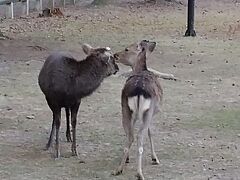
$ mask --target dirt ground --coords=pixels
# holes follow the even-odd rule
[[[153,124],[154,128],[156,152],[160,160],[160,166],[151,166],[149,141],[145,142],[144,163],[143,171],[147,180],[165,180],[169,179],[184,180],[205,180],[209,179],[234,180],[240,179],[240,46],[240,4],[236,1],[211,1],[203,0],[196,5],[196,27],[197,37],[182,37],[186,29],[186,8],[184,4],[161,3],[154,5],[149,4],[144,6],[140,3],[122,3],[99,8],[75,7],[68,7],[64,10],[65,18],[36,18],[37,14],[12,20],[7,19],[1,20],[0,27],[4,34],[12,39],[0,40],[0,179],[22,180],[43,179],[118,180],[135,179],[136,169],[136,142],[132,148],[130,161],[122,175],[115,177],[111,175],[111,171],[115,169],[119,162],[125,137],[121,123],[120,94],[125,79],[117,75],[107,78],[100,88],[91,96],[84,99],[80,107],[77,129],[77,139],[79,158],[71,157],[71,145],[65,141],[65,112],[62,113],[61,142],[61,151],[63,158],[54,161],[52,150],[48,151],[43,150],[49,136],[52,115],[38,86],[37,79],[40,69],[49,53],[56,50],[66,51],[79,59],[84,57],[80,44],[86,42],[96,46],[109,46],[115,51],[123,49],[128,44],[143,39],[155,40],[158,44],[148,63],[149,67],[156,69],[162,72],[174,74],[180,81],[161,80],[164,92],[164,100],[162,110],[154,119]],[[129,70],[125,66],[120,66],[121,72]]]

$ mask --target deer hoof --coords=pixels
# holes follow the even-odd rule
[[[77,152],[76,148],[72,148],[72,156],[78,156],[78,152]]]
[[[46,145],[44,149],[45,151],[49,150],[50,146],[51,145],[47,144]]]
[[[72,142],[71,135],[69,134],[66,135],[67,141],[68,142]]]
[[[143,174],[137,173],[136,177],[137,179],[138,180],[144,180]]]
[[[58,151],[60,150],[56,151],[55,157],[55,161],[56,160],[60,158],[60,151]]]
[[[129,158],[128,156],[125,162],[125,163],[129,163]]]
[[[78,158],[78,153],[79,152],[75,151],[73,153],[72,151],[72,156],[77,156]]]
[[[121,174],[122,174],[123,170],[121,168],[117,168],[119,169],[113,171],[111,174],[115,176],[117,176]]]
[[[152,165],[159,165],[160,163],[158,159],[156,158],[152,158]]]
[[[45,150],[47,150],[45,151],[49,150],[50,146],[51,148],[52,142],[50,141],[49,140],[44,149]]]

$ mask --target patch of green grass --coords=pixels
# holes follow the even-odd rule
[[[232,109],[233,110],[225,110],[214,112],[209,112],[204,115],[195,118],[191,121],[184,124],[193,128],[203,129],[206,128],[216,128],[220,130],[222,129],[229,130],[239,130],[240,128],[240,110],[236,110]]]

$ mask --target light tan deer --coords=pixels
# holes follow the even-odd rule
[[[146,59],[148,52],[157,44],[153,43],[140,43],[141,50],[133,60],[133,56],[128,54],[129,50],[125,50],[119,53],[118,52],[118,56],[127,62],[132,62],[132,66],[133,70],[132,75],[128,78],[122,91],[121,101],[122,109],[122,124],[127,137],[127,140],[124,149],[124,151],[121,162],[117,170],[113,172],[113,175],[118,175],[122,173],[124,165],[129,162],[129,151],[132,144],[134,140],[134,126],[137,119],[140,121],[140,128],[138,132],[137,139],[138,152],[137,165],[137,176],[138,180],[144,180],[144,177],[142,171],[143,140],[147,132],[150,140],[152,157],[153,164],[159,164],[159,161],[156,155],[154,148],[154,144],[152,138],[152,134],[150,125],[154,115],[158,112],[161,103],[162,97],[163,92],[157,77],[154,73],[148,70],[146,63]],[[132,59],[129,59],[130,56]]]
[[[147,40],[143,40],[140,42],[131,44],[123,51],[115,53],[115,56],[118,57],[118,61],[115,62],[117,62],[133,68],[134,64],[135,64],[136,58],[138,54],[141,50],[141,46],[142,48],[144,46],[146,49],[146,55],[147,59],[154,50],[156,46],[156,42],[151,42]],[[164,79],[173,80],[177,80],[174,76],[173,74],[162,73],[153,69],[149,68],[148,67],[149,71],[151,71],[160,78]],[[127,72],[129,73],[123,73],[122,76],[127,77],[131,76],[131,72]]]

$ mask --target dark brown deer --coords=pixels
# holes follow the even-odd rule
[[[120,52],[118,52],[114,55],[118,56],[118,60],[116,62],[123,64],[132,68],[135,65],[137,58],[136,58],[140,51],[141,51],[141,47],[143,47],[143,45],[146,49],[146,55],[147,59],[155,49],[156,45],[156,42],[152,42],[147,40],[143,40],[140,42],[134,43],[125,48],[125,50]],[[162,73],[153,69],[149,68],[148,69],[160,78],[170,80],[176,80],[176,79],[173,74]],[[122,76],[129,77],[132,73],[133,72],[129,72],[127,73],[123,73]]]
[[[156,155],[154,148],[154,144],[152,139],[151,122],[153,118],[154,114],[158,113],[162,98],[163,92],[160,84],[157,77],[154,73],[149,71],[146,64],[147,48],[146,44],[142,44],[141,47],[142,49],[139,53],[135,60],[133,60],[133,70],[132,75],[128,78],[122,91],[121,101],[122,109],[122,124],[127,137],[127,140],[124,149],[124,151],[121,162],[117,170],[113,172],[114,176],[122,173],[125,163],[129,162],[129,151],[134,140],[134,126],[136,121],[139,120],[141,124],[138,132],[137,139],[138,154],[137,165],[137,178],[140,180],[145,180],[142,171],[142,165],[143,143],[144,137],[147,132],[150,140],[152,157],[153,164],[159,164],[159,161]],[[128,58],[123,56],[126,51],[123,51],[121,56],[127,59]],[[127,57],[128,53],[125,53]]]
[[[78,111],[81,101],[81,99],[92,94],[100,85],[104,78],[116,73],[119,69],[115,62],[115,58],[112,54],[109,48],[97,48],[95,49],[90,46],[85,44],[83,47],[84,52],[87,52],[88,55],[85,60],[79,61],[69,56],[64,55],[60,53],[56,53],[49,56],[46,60],[40,72],[38,80],[39,81],[39,85],[53,114],[52,128],[48,142],[46,148],[47,150],[51,146],[53,137],[56,130],[56,139],[55,154],[56,158],[60,157],[59,142],[59,130],[61,122],[61,108],[65,108],[66,112],[67,126],[67,130],[66,134],[68,141],[71,141],[71,137],[69,123],[69,117],[71,113],[72,137],[72,154],[76,156],[78,155],[76,147],[76,129],[77,115]]]

